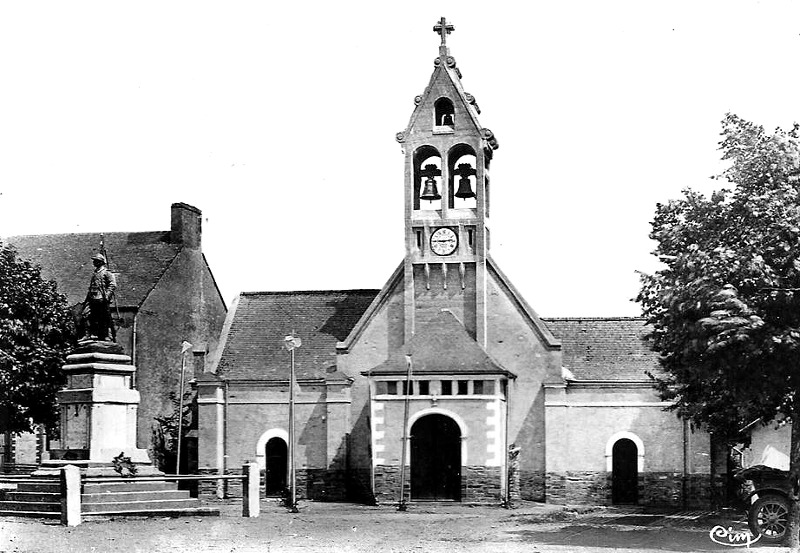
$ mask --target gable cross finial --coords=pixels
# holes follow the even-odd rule
[[[441,36],[441,44],[442,46],[446,45],[446,35],[454,31],[454,27],[452,24],[448,24],[445,17],[442,17],[438,23],[433,27],[433,31]]]

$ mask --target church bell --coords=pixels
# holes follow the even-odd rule
[[[458,189],[453,196],[463,199],[472,198],[476,197],[476,193],[472,190],[469,179],[469,175],[475,174],[475,172],[469,164],[460,164],[458,168],[457,174],[460,174],[459,185]]]
[[[420,196],[420,199],[430,201],[437,200],[441,199],[441,195],[437,192],[436,182],[433,176],[428,176],[425,181],[423,191]]]
[[[427,177],[424,182],[424,187],[419,199],[423,200],[432,201],[441,199],[441,196],[438,191],[436,185],[435,176],[440,176],[442,171],[434,164],[427,164],[421,174],[421,176]]]

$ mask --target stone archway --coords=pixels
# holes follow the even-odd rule
[[[461,501],[461,466],[462,462],[461,449],[462,433],[457,422],[444,414],[435,413],[421,416],[411,425],[410,470],[411,500]]]

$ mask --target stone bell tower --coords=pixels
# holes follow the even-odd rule
[[[404,270],[405,282],[406,336],[413,336],[416,326],[429,320],[443,309],[448,309],[461,320],[467,330],[481,346],[486,346],[486,328],[487,260],[489,245],[489,165],[498,144],[491,131],[482,127],[478,121],[479,108],[473,96],[465,92],[461,82],[461,73],[446,44],[447,35],[455,29],[443,18],[433,28],[441,38],[438,57],[434,61],[434,71],[424,92],[414,99],[416,105],[406,129],[395,136],[402,145],[405,157],[405,229],[406,253]]]

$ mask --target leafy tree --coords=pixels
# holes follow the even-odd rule
[[[180,416],[180,404],[177,393],[170,391],[169,398],[172,404],[172,411],[167,414],[154,417],[156,423],[152,428],[152,440],[154,460],[159,469],[166,473],[173,474],[177,472],[178,427]],[[196,395],[191,389],[184,392],[182,426],[181,434],[182,438],[181,467],[185,473],[188,452],[186,446],[185,436],[195,423],[195,415],[193,407],[195,405]]]
[[[57,429],[58,414],[55,401],[56,393],[65,384],[62,368],[67,351],[75,344],[74,322],[65,297],[57,292],[56,283],[42,280],[39,268],[26,261],[20,260],[13,249],[0,243],[0,410],[3,414],[3,430],[19,433],[32,430],[32,424],[45,424],[51,432]]]
[[[687,188],[682,198],[657,205],[650,237],[658,243],[654,252],[666,266],[652,275],[644,275],[638,299],[652,324],[655,349],[660,353],[665,375],[654,376],[663,399],[673,400],[677,413],[731,441],[741,440],[740,429],[759,418],[766,423],[782,415],[800,422],[800,229],[800,145],[798,125],[787,131],[779,128],[772,132],[729,113],[722,122],[721,151],[730,165],[717,179],[728,181],[733,188],[716,191],[709,197]],[[800,469],[800,424],[793,424],[790,463],[791,479],[797,483]],[[796,492],[792,498],[790,544],[797,550],[800,503]]]

